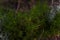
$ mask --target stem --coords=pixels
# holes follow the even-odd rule
[[[44,32],[44,28],[42,32],[37,40],[40,40],[42,37]]]
[[[16,12],[17,13],[20,7],[21,0],[18,0],[18,2]]]

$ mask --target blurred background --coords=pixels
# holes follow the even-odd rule
[[[60,40],[60,1],[58,0],[0,0],[0,40]]]

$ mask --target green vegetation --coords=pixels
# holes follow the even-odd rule
[[[16,13],[15,10],[11,9],[7,9],[7,10],[1,7],[0,8],[0,19],[2,19],[2,25],[4,29],[4,31],[9,32],[9,37],[10,35],[9,39],[12,40],[36,40],[40,38],[44,37],[55,34],[59,32],[60,32],[60,22],[59,17],[60,19],[60,15],[59,12],[52,23],[51,29],[48,29],[48,27],[46,27],[47,25],[45,21],[46,21],[46,14],[50,13],[49,12],[49,9],[47,3],[42,3],[42,5],[39,1],[36,5],[31,8],[29,12],[20,12],[20,11]]]

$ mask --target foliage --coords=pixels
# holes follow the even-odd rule
[[[42,3],[38,2],[37,4],[33,6],[29,12],[21,12],[19,11],[16,15],[15,10],[11,9],[7,9],[7,10],[1,7],[0,8],[0,18],[2,21],[2,25],[4,29],[4,31],[9,32],[9,37],[10,35],[9,39],[12,40],[32,40],[36,39],[37,40],[39,37],[42,37],[56,33],[53,31],[57,30],[55,31],[59,30],[60,23],[59,19],[60,15],[59,17],[60,14],[59,13],[56,17],[58,18],[54,19],[54,22],[53,22],[50,30],[46,30],[47,29],[46,25],[46,21],[45,23],[46,19],[46,14],[50,12],[48,11],[49,9],[47,5],[47,3]],[[42,35],[43,36],[41,36],[41,35]],[[45,29],[45,28],[46,28],[46,29]]]

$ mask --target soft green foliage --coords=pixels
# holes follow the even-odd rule
[[[52,27],[55,32],[58,33],[59,33],[60,36],[60,13],[59,11],[56,15],[56,16],[53,22],[53,27]]]
[[[4,24],[2,24],[5,30],[3,30],[9,32],[10,36],[10,40],[16,40],[14,39],[19,40],[19,38],[23,39],[24,40],[34,40],[35,37],[36,39],[41,35],[43,34],[43,36],[49,35],[54,33],[53,32],[56,30],[54,29],[59,30],[60,26],[59,28],[60,24],[60,20],[59,22],[60,15],[59,17],[60,13],[58,16],[57,14],[57,17],[54,21],[51,27],[52,27],[51,30],[49,30],[45,31],[45,26],[47,30],[47,28],[45,23],[46,19],[46,14],[47,14],[49,9],[48,8],[47,3],[42,3],[42,5],[39,1],[35,6],[33,6],[31,10],[28,12],[19,12],[16,14],[14,10],[10,9],[8,10],[1,8],[0,9],[0,19],[2,19],[2,23]],[[43,33],[41,32],[44,31]]]

